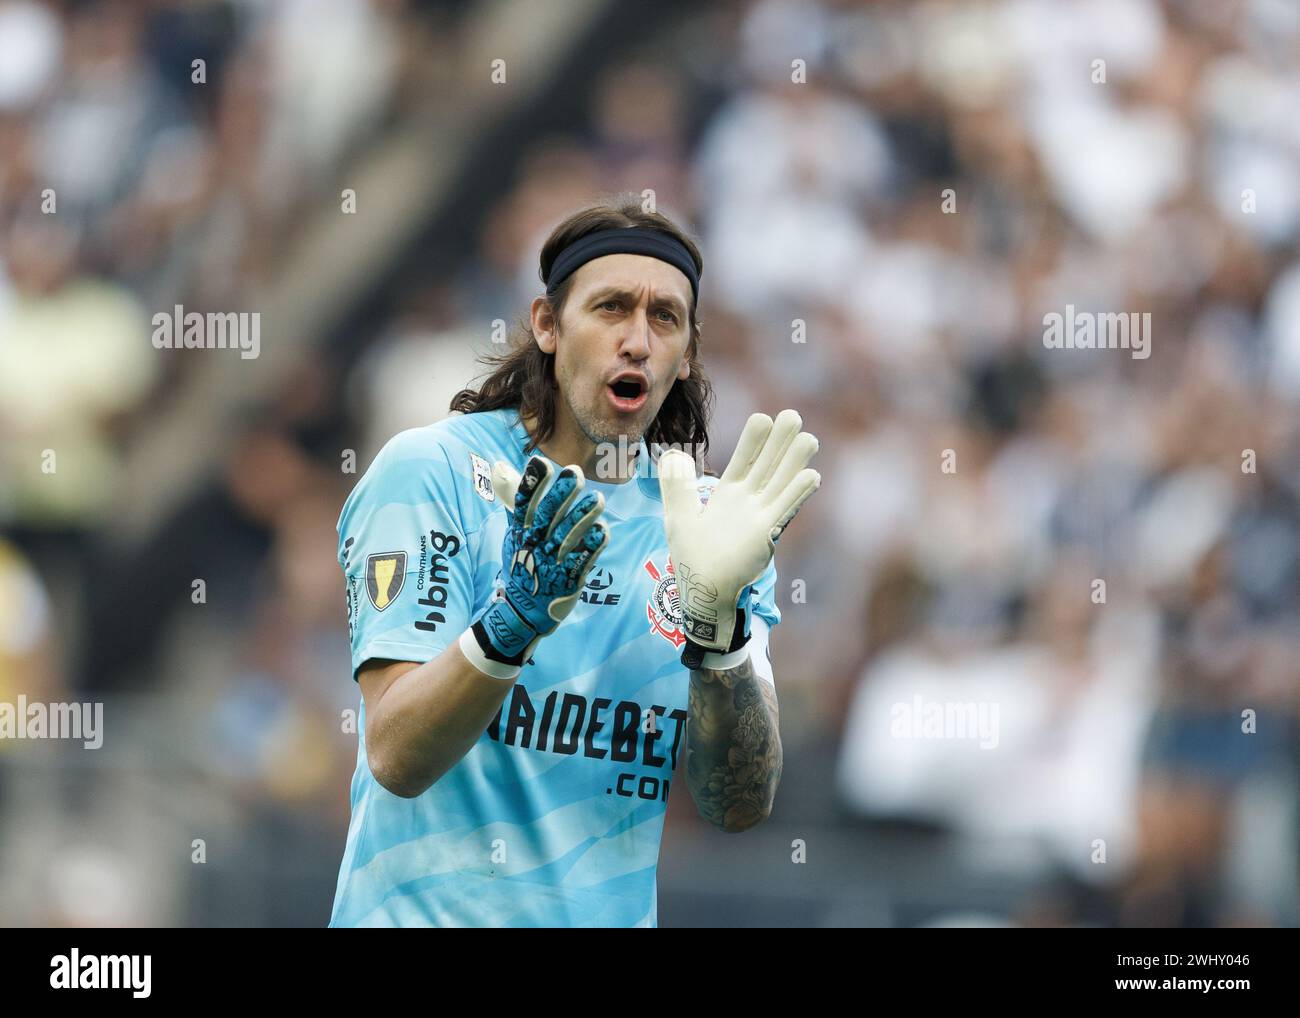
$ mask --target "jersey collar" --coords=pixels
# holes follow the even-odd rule
[[[623,516],[639,499],[643,490],[652,491],[658,498],[658,484],[654,472],[648,445],[643,437],[638,444],[637,474],[624,483],[603,481],[590,477],[586,478],[587,488],[603,493],[606,503],[606,511]],[[519,415],[514,412],[510,429],[520,462],[520,469],[532,454],[542,455],[558,469],[563,466],[550,458],[539,447],[530,453],[524,452],[531,438]]]

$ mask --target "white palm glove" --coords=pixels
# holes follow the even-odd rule
[[[698,668],[705,652],[724,653],[737,651],[748,637],[748,631],[737,631],[737,617],[744,619],[741,595],[766,569],[774,554],[774,542],[802,505],[820,485],[820,473],[806,466],[820,446],[814,435],[803,431],[799,413],[787,408],[775,420],[759,412],[749,417],[731,460],[706,503],[701,503],[693,458],[677,450],[666,451],[659,459],[660,483],[669,551],[676,578],[688,642],[682,658],[687,667]]]

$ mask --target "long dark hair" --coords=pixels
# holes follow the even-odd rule
[[[545,354],[536,343],[528,317],[519,320],[515,341],[507,352],[482,359],[491,371],[478,387],[461,390],[452,399],[449,410],[470,413],[517,407],[521,416],[536,421],[529,449],[535,448],[553,434],[556,424],[557,390],[553,354]],[[708,449],[707,427],[713,400],[712,389],[699,364],[700,325],[694,301],[689,311],[690,339],[687,354],[690,370],[687,380],[676,380],[644,438],[650,445],[684,445],[702,460]],[[667,217],[656,211],[646,211],[639,196],[629,194],[581,209],[560,223],[549,236],[540,251],[540,275],[545,285],[556,256],[573,241],[598,230],[641,226],[666,231],[683,243],[700,272],[703,266],[699,249],[693,239]],[[551,302],[553,314],[558,323],[575,276],[571,275],[559,285]]]

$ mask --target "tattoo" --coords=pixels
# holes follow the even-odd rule
[[[770,811],[782,770],[782,750],[779,735],[776,696],[771,684],[756,675],[748,658],[740,665],[727,671],[700,669],[691,671],[685,745],[687,782],[700,814],[716,827],[737,832],[759,823]]]

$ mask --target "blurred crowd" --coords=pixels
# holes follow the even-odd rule
[[[557,220],[601,194],[643,192],[702,239],[703,359],[717,395],[710,464],[721,469],[749,412],[795,406],[821,442],[822,489],[780,540],[776,661],[788,774],[822,759],[820,823],[857,832],[904,822],[1032,861],[1026,894],[990,921],[1138,925],[1296,924],[1300,817],[1300,133],[1300,8],[1288,0],[882,2],[750,0],[691,8],[591,78],[584,121],[521,140],[512,187],[486,201],[476,248],[457,273],[412,287],[381,322],[300,368],[274,405],[249,409],[222,471],[130,553],[100,550],[96,514],[114,480],[113,459],[166,396],[169,366],[139,341],[155,306],[229,304],[274,258],[279,237],[400,97],[414,5],[354,2],[261,4],[42,4],[0,1],[0,542],[0,669],[0,699],[36,688],[167,693],[200,716],[191,765],[236,795],[247,827],[269,824],[321,878],[284,868],[327,912],[356,744],[337,719],[354,706],[333,526],[354,475],[338,473],[339,449],[357,448],[359,473],[391,434],[435,419],[493,346],[494,321],[516,319],[539,288],[536,251]],[[1044,346],[1044,315],[1149,311],[1152,355]],[[929,706],[971,708],[993,723],[979,740],[897,724]],[[210,88],[190,87],[192,53],[208,54]],[[39,214],[44,187],[56,190],[59,215]],[[58,483],[41,466],[48,447],[59,451]],[[191,578],[206,578],[206,602],[192,600]]]
[[[193,492],[128,492],[127,504],[163,499],[176,506],[143,542],[124,542],[109,507],[123,503],[124,462],[137,438],[148,433],[200,359],[153,348],[151,317],[178,304],[197,312],[253,309],[283,250],[325,201],[337,207],[336,174],[389,125],[454,36],[464,3],[349,0],[0,0],[0,647],[0,701],[96,698],[166,730],[205,719],[155,747],[109,739],[103,756],[68,776],[89,780],[106,816],[92,819],[81,792],[40,782],[54,764],[39,747],[0,742],[0,765],[12,778],[0,790],[1,922],[301,922],[302,909],[275,913],[264,879],[270,825],[303,801],[308,831],[323,822],[337,839],[346,825],[346,786],[356,742],[340,730],[340,710],[356,708],[339,617],[342,589],[332,556],[334,521],[350,483],[321,445],[332,421],[322,374],[310,367],[270,404],[229,407],[218,470]],[[220,877],[194,877],[189,843],[207,835],[227,845]],[[240,806],[211,815],[177,809],[214,786]],[[213,443],[211,434],[181,433],[175,443],[192,451]],[[140,789],[158,772],[173,774],[151,801]],[[285,884],[299,879],[285,861]]]

